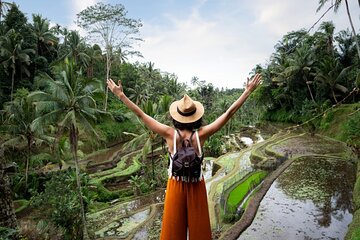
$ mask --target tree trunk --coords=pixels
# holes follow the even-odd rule
[[[153,151],[154,153],[153,146],[153,142],[151,142],[151,155],[152,169],[152,179],[155,180],[155,173],[154,166],[154,162]]]
[[[11,103],[13,101],[13,97],[14,85],[15,69],[15,65],[12,72],[12,78],[11,93]]]
[[[356,32],[352,21],[349,9],[348,2],[349,1],[345,0],[346,7],[347,13],[349,20],[352,30],[354,39],[356,46],[358,54],[359,60],[360,58],[360,48],[359,43],[358,41]]]
[[[74,124],[72,124],[70,128],[70,141],[73,159],[75,164],[76,172],[76,176],[77,188],[79,199],[81,210],[82,221],[83,227],[83,239],[89,239],[86,223],[86,219],[82,194],[80,176],[80,170],[77,157],[77,146],[78,142],[77,137],[78,131]]]
[[[0,152],[0,207],[0,226],[15,229],[17,228],[17,221],[15,213],[12,199],[12,195],[10,186],[9,177],[8,177],[6,172],[5,171],[5,166],[3,149],[1,147]]]
[[[106,62],[106,73],[105,88],[106,88],[105,92],[105,96],[104,111],[107,111],[108,93],[108,88],[106,82],[109,78],[110,77],[111,63],[111,51],[110,46],[107,45]]]
[[[61,128],[58,125],[57,129],[56,136],[55,135],[54,143],[52,147],[52,152],[54,156],[55,156],[58,161],[59,165],[59,169],[61,170],[62,168],[62,164],[60,156],[59,144],[60,138],[61,137],[63,133]]]
[[[315,102],[311,89],[308,83],[305,84],[307,85],[311,98],[314,103]]]
[[[334,88],[331,88],[333,99],[334,97],[335,103],[339,103],[338,102],[336,98],[335,93],[333,89]]]
[[[25,177],[25,190],[27,191],[28,176],[29,168],[30,153],[31,143],[31,139],[28,139],[27,142],[27,149],[26,162]]]

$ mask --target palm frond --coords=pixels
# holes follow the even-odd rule
[[[140,135],[133,133],[127,132],[123,132],[123,134],[135,137],[138,137]]]
[[[337,83],[337,85],[336,83],[334,87],[343,93],[347,93],[349,91],[347,87],[346,89],[346,87],[342,85]]]
[[[76,126],[75,114],[74,110],[70,110],[72,111],[68,111],[65,115],[64,118],[60,121],[59,125],[60,127],[69,126],[72,124],[74,124]]]
[[[95,99],[94,99],[91,97],[87,95],[81,95],[83,96],[79,96],[75,97],[75,101],[80,103],[82,106],[87,107],[91,107],[96,108],[96,103]]]
[[[80,122],[82,127],[85,131],[91,135],[97,137],[95,138],[99,138],[99,136],[95,129],[93,127],[87,119],[88,118],[84,117],[81,113],[77,115],[77,118],[79,122]]]
[[[25,147],[26,145],[26,137],[23,135],[19,135],[17,136],[12,138],[5,141],[2,145],[2,147],[7,147],[16,148],[20,149]]]
[[[35,109],[38,115],[41,115],[43,113],[47,113],[53,111],[62,107],[64,105],[57,103],[59,102],[53,101],[38,101],[34,103],[35,107]]]
[[[92,108],[82,108],[79,113],[82,115],[85,115],[87,119],[92,120],[90,121],[95,122],[97,119],[96,114],[94,114],[94,109]]]
[[[63,110],[61,109],[56,109],[56,110],[46,113],[36,118],[31,124],[31,129],[38,129],[42,132],[44,127],[48,125],[49,124],[55,123],[57,120],[61,118],[62,114],[64,114]]]

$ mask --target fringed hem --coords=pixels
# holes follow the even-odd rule
[[[188,183],[200,182],[201,181],[203,177],[202,176],[198,178],[193,177],[189,178],[191,177],[181,176],[171,176],[170,174],[169,179],[170,179],[178,181],[180,181]]]

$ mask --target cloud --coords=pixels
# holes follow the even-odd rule
[[[100,2],[100,0],[85,0],[87,1],[81,0],[68,0],[67,3],[68,9],[69,9],[67,18],[69,19],[69,23],[66,27],[72,30],[76,30],[79,31],[82,36],[86,36],[86,32],[77,26],[76,23],[77,16],[76,15],[89,6],[96,4],[98,2]]]
[[[201,8],[205,3],[194,6],[191,12],[188,16],[180,18],[170,13],[166,14],[168,25],[154,25],[148,22],[144,22],[144,27],[142,30],[142,34],[145,41],[140,50],[148,61],[155,62],[155,66],[163,70],[177,74],[180,81],[189,83],[192,77],[196,76],[218,87],[238,88],[242,87],[249,73],[256,64],[264,60],[266,54],[256,51],[257,48],[255,40],[259,36],[256,31],[252,30],[252,25],[246,25],[240,18],[238,22],[230,14],[219,13],[208,19],[201,15]]]
[[[145,41],[142,45],[140,50],[147,61],[155,62],[155,66],[162,70],[177,74],[180,81],[189,83],[192,77],[196,76],[218,87],[224,86],[229,88],[242,87],[247,77],[256,64],[265,64],[274,50],[274,46],[287,32],[310,28],[328,7],[324,7],[322,11],[316,14],[317,1],[275,0],[235,0],[230,3],[221,1],[215,4],[211,1],[199,1],[195,3],[189,13],[180,17],[175,13],[167,12],[164,16],[166,24],[162,25],[146,21],[142,30],[142,36]],[[344,28],[347,19],[346,12],[340,12],[336,15],[332,12],[327,14],[323,21],[333,19],[338,31]],[[210,4],[214,5],[212,10]],[[315,30],[320,26],[316,25]]]
[[[86,0],[88,1],[80,0],[72,0],[68,2],[71,7],[71,9],[70,14],[74,16],[75,15],[77,14],[88,7],[89,6],[96,4],[98,2],[100,2],[100,0]],[[72,19],[74,19],[73,17]]]

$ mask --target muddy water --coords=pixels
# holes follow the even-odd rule
[[[104,228],[94,233],[98,237],[112,236],[116,236],[121,239],[127,237],[133,229],[145,221],[149,215],[151,209],[147,208],[145,210],[141,211],[130,216],[126,218],[122,218],[109,224]]]
[[[165,192],[164,190],[160,190],[146,196],[143,196],[130,201],[125,202],[115,203],[110,207],[104,210],[91,214],[87,215],[88,222],[92,229],[102,229],[109,224],[115,222],[122,218],[129,215],[130,213],[138,211],[144,208],[153,204],[162,203],[164,200]]]
[[[135,240],[141,240],[145,239],[150,240],[158,240],[160,235],[162,220],[163,205],[158,210],[153,221],[150,223],[141,228],[133,237],[132,239]]]
[[[355,170],[354,166],[346,161],[322,158],[308,158],[295,161],[273,184],[262,201],[256,216],[252,224],[238,239],[329,239],[343,239],[347,231],[348,225],[352,220],[352,210],[351,206],[352,188],[355,181]]]

